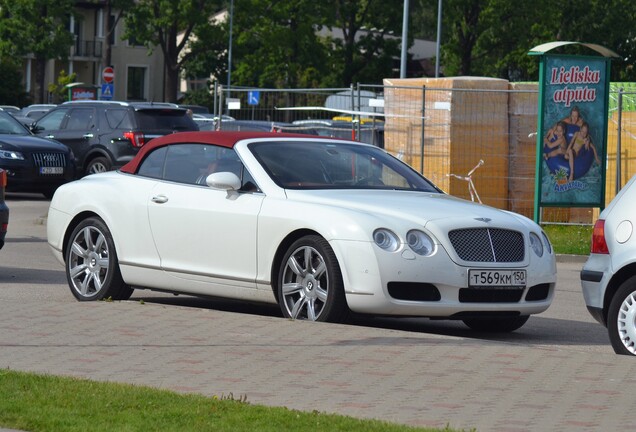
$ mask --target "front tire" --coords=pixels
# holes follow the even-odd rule
[[[608,310],[607,326],[611,344],[616,354],[625,355],[636,355],[636,277],[632,277],[621,284],[621,285],[613,297]]]
[[[106,157],[100,157],[95,158],[90,161],[86,168],[85,173],[87,175],[104,172],[111,170],[112,164],[110,160]]]
[[[505,333],[514,331],[520,328],[528,321],[529,317],[528,315],[521,315],[523,316],[499,318],[478,318],[464,319],[463,322],[471,329],[477,331],[493,333]]]
[[[79,301],[90,301],[110,298],[114,300],[127,300],[134,290],[124,282],[119,268],[117,256],[111,233],[105,223],[100,218],[92,217],[81,222],[73,231],[66,245],[66,254],[65,258],[67,279],[72,293]]]
[[[299,239],[292,244],[284,256],[278,277],[277,289],[279,305],[284,316],[288,318],[314,321],[333,322],[343,322],[347,320],[349,312],[344,293],[344,286],[340,269],[335,254],[325,239],[315,235],[309,235]]]

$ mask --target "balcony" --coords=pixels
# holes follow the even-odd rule
[[[76,57],[93,58],[97,59],[102,57],[102,41],[76,39],[71,49],[71,58]]]

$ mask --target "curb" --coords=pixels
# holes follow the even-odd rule
[[[563,254],[556,254],[556,259],[557,263],[573,263],[584,264],[589,256],[585,255]]]

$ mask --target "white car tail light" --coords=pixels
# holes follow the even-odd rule
[[[600,219],[596,221],[593,229],[591,249],[591,253],[604,254],[609,254],[609,252],[606,241],[604,233],[604,228],[605,220]]]

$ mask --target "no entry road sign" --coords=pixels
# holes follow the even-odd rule
[[[106,83],[112,83],[114,80],[114,69],[111,67],[105,67],[103,70],[102,75],[103,81]]]

